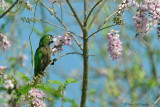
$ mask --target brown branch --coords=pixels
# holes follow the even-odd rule
[[[98,16],[98,15],[100,12],[105,3],[106,0],[104,0],[99,7],[92,19],[88,26],[88,28],[89,30],[91,26],[94,22]]]
[[[97,31],[100,30],[103,25],[113,16],[119,11],[117,9],[116,11],[105,19],[103,23],[99,26]],[[96,35],[96,32],[93,37],[91,39],[89,43],[89,48]]]
[[[82,30],[83,28],[83,27],[82,23],[78,17],[74,9],[69,1],[70,0],[66,0],[66,1],[68,4],[71,10],[72,11],[75,18],[79,24],[81,28]]]
[[[54,59],[49,63],[45,69],[48,68],[49,64],[50,65],[55,61],[56,61],[62,57],[67,56],[65,55],[76,54],[83,55],[81,53],[77,52],[70,52],[72,53],[67,53],[60,56]]]
[[[46,23],[53,26],[61,29],[71,33],[81,38],[83,37],[79,35],[77,35],[77,34],[73,32],[68,30],[68,29],[62,27],[49,22],[45,21],[41,19],[38,21],[43,21],[41,22]]]
[[[101,2],[104,0],[99,0],[92,8],[89,13],[86,19],[86,24],[93,11],[100,3]]]
[[[66,30],[76,35],[78,35],[70,31],[68,27],[59,19],[53,11],[53,10],[47,7],[42,1],[43,0],[40,0],[41,5],[42,5],[53,15],[54,15],[55,18],[61,23],[64,28],[60,27],[59,28],[63,29],[63,31],[65,27],[65,31]],[[72,36],[75,41],[82,51],[84,49],[82,48],[80,43],[78,41],[74,36]],[[57,28],[58,26],[56,24],[56,26]],[[55,26],[54,24],[51,25]]]
[[[102,28],[91,34],[88,38],[88,39],[93,36],[95,36],[93,35],[103,30],[116,25],[116,24],[113,25],[107,26]]]
[[[6,11],[0,16],[0,18],[1,18],[7,14],[18,2],[20,0],[16,0],[14,4]]]
[[[42,1],[43,0],[38,1],[42,4],[41,5],[45,7],[51,14],[52,15],[63,25],[67,30],[68,28],[56,15],[54,11],[53,13],[53,10],[45,5]]]
[[[60,107],[64,107],[64,99],[65,101],[64,96],[65,87],[63,85],[62,97],[62,106]]]
[[[154,102],[154,104],[150,106],[153,107],[154,107],[155,103],[156,105],[160,99],[160,97]]]

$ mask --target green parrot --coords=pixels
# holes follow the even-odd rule
[[[51,55],[50,44],[53,43],[53,38],[55,38],[51,35],[46,35],[44,36],[40,39],[39,46],[36,51],[34,58],[34,64],[35,62],[34,71],[34,75],[35,77],[39,75],[43,75],[42,76],[44,75],[44,71],[47,66],[51,61]],[[52,66],[54,63],[53,61]]]

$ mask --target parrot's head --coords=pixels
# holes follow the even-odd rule
[[[51,35],[46,35],[44,36],[40,39],[39,46],[50,45],[52,42],[53,44],[53,38],[55,38]]]

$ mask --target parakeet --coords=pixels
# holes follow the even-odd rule
[[[46,35],[44,36],[40,39],[39,46],[36,51],[34,58],[34,64],[35,62],[34,71],[34,75],[35,77],[39,75],[40,73],[40,75],[44,75],[44,73],[43,73],[48,64],[51,62],[51,55],[50,44],[53,43],[53,38],[55,38],[51,35]]]

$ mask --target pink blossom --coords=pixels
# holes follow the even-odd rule
[[[54,38],[53,39],[55,45],[53,46],[52,50],[53,56],[57,53],[61,52],[63,49],[62,47],[65,45],[69,46],[72,45],[73,38],[72,37],[70,33],[68,32],[66,33],[62,36],[58,35],[56,39],[56,37]]]
[[[5,0],[1,0],[2,4],[6,3],[5,2]]]
[[[11,45],[6,36],[0,32],[0,46],[3,50],[7,50]]]
[[[8,79],[4,80],[4,87],[7,89],[13,89],[14,87],[14,83],[11,79]]]
[[[44,100],[43,102],[44,92],[39,90],[40,89],[32,88],[28,93],[28,97],[31,98],[32,98],[31,103],[32,106],[37,107],[45,107]]]
[[[7,68],[7,66],[0,66],[0,72],[2,70],[6,70]]]
[[[108,50],[110,54],[110,56],[114,59],[112,60],[117,60],[120,58],[118,57],[122,55],[121,51],[123,50],[122,47],[122,42],[120,42],[119,38],[120,34],[119,36],[118,31],[112,30],[107,34],[108,46]]]
[[[136,30],[139,35],[139,36],[140,41],[141,39],[145,34],[146,36],[147,31],[146,26],[147,28],[148,18],[146,16],[146,8],[143,7],[139,7],[141,8],[137,10],[136,16],[133,17],[135,28],[136,26]]]

